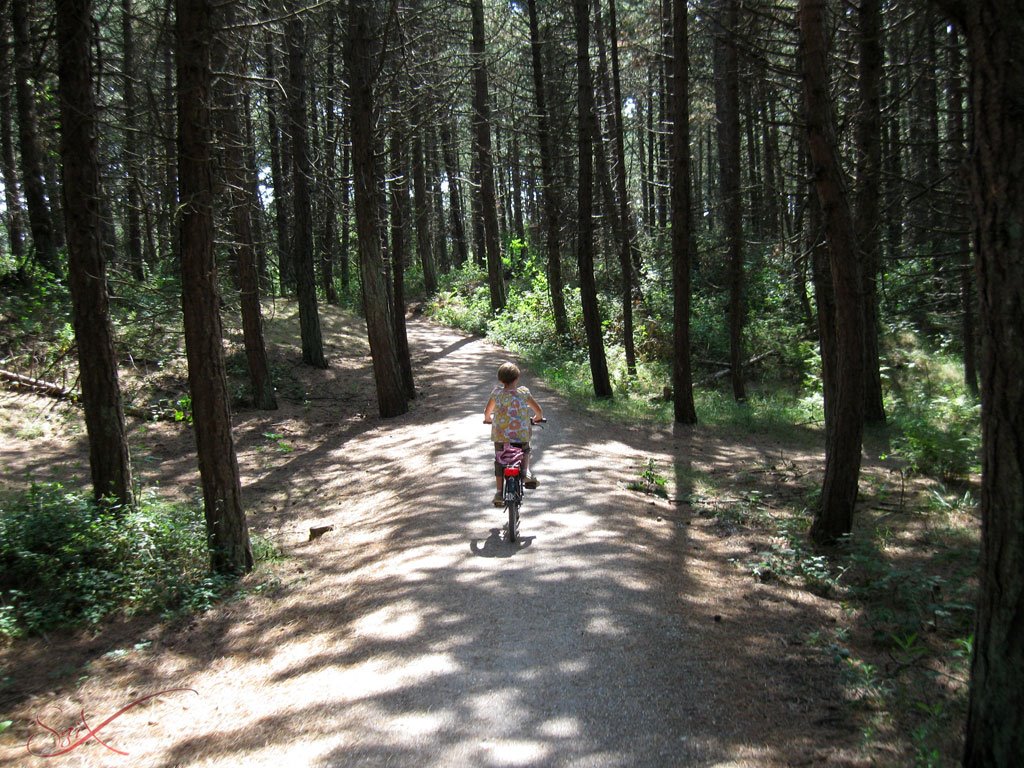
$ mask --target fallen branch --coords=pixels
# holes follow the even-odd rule
[[[68,400],[76,404],[80,404],[79,395],[75,390],[63,387],[55,383],[0,369],[0,380],[9,383],[15,388],[25,389],[36,393],[46,395],[61,400]],[[127,415],[146,421],[177,421],[174,408],[149,408],[136,406],[129,404],[123,404],[123,412]]]
[[[22,388],[61,399],[75,400],[77,396],[74,390],[68,389],[57,384],[0,369],[0,379],[10,383],[17,387]]]
[[[724,369],[708,376],[696,382],[697,386],[705,386],[719,379],[723,378],[731,373],[732,370],[731,365]],[[753,365],[772,355],[777,354],[776,350],[771,350],[755,356],[742,363],[745,368]]]

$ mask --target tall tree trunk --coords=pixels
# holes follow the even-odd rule
[[[309,155],[309,127],[306,103],[307,99],[305,61],[305,24],[298,1],[292,0],[289,5],[291,13],[288,24],[289,123],[293,164],[293,220],[292,243],[293,262],[295,266],[303,362],[318,369],[328,367],[324,353],[318,309],[312,235],[313,229],[311,191],[312,166]]]
[[[969,768],[1018,765],[1024,752],[1024,647],[1020,632],[1024,619],[1024,410],[1024,347],[1019,333],[1024,324],[1024,138],[1020,116],[1024,105],[1024,70],[1017,55],[1024,32],[1024,11],[1019,4],[1000,0],[948,1],[939,4],[955,13],[968,41],[974,138],[972,154],[972,199],[977,248],[976,272],[978,281],[981,342],[982,454],[981,518],[982,526],[980,583],[963,765]]]
[[[253,557],[241,494],[241,486],[233,440],[223,347],[214,247],[213,198],[210,104],[211,73],[210,50],[213,37],[210,0],[177,0],[175,25],[178,96],[178,143],[180,198],[180,230],[184,329],[197,449],[212,570],[230,575],[252,570]]]
[[[295,275],[290,238],[290,224],[288,214],[290,195],[286,170],[288,162],[286,157],[285,148],[287,142],[282,134],[279,117],[278,70],[272,33],[268,26],[265,50],[266,74],[268,81],[266,97],[272,186],[273,190],[279,278],[279,295],[285,296],[295,289]]]
[[[954,156],[961,165],[953,171],[955,179],[951,220],[956,223],[957,235],[957,259],[960,276],[961,339],[963,350],[964,380],[967,387],[975,396],[979,395],[976,346],[977,342],[974,323],[976,296],[972,274],[972,255],[968,200],[968,154],[965,142],[964,109],[964,76],[960,51],[960,38],[956,26],[951,25],[949,31],[949,48],[951,57],[947,89],[950,132],[949,140]]]
[[[624,353],[628,377],[636,376],[636,356],[634,335],[632,266],[630,260],[630,237],[628,231],[628,221],[624,218],[617,183],[613,183],[612,163],[618,164],[617,137],[619,126],[617,115],[619,110],[615,103],[603,26],[600,0],[594,0],[594,35],[597,39],[599,74],[599,91],[604,102],[608,138],[606,139],[599,119],[595,139],[597,143],[595,157],[607,215],[602,217],[611,223],[620,267],[620,300],[622,316]]]
[[[341,274],[341,282],[342,292],[347,296],[350,291],[350,277],[351,273],[350,260],[352,215],[351,182],[351,123],[350,110],[346,103],[341,123],[342,135],[342,161],[339,196],[339,206],[341,218],[341,251],[339,263]]]
[[[405,302],[404,279],[405,269],[409,259],[408,234],[411,215],[408,178],[409,162],[406,141],[404,134],[409,127],[393,128],[390,137],[391,170],[389,174],[389,193],[391,213],[391,247],[390,252],[392,264],[393,306],[392,310],[395,324],[396,347],[405,392],[409,399],[415,399],[415,389],[405,319]]]
[[[174,39],[169,39],[164,47],[163,54],[163,75],[161,92],[165,117],[164,137],[165,172],[163,183],[161,226],[161,239],[164,243],[164,248],[160,251],[167,256],[176,269],[180,270],[180,240],[178,236],[178,167],[176,129],[177,114],[176,105],[174,47]]]
[[[657,226],[664,233],[668,221],[670,197],[668,169],[669,164],[668,137],[672,134],[669,115],[670,106],[668,102],[668,82],[671,76],[673,35],[672,26],[673,0],[661,0],[660,21],[661,55],[658,70],[660,81],[658,90],[659,98],[659,118],[656,139],[657,143],[656,192]]]
[[[381,246],[374,129],[376,116],[374,104],[373,79],[376,57],[369,13],[373,5],[369,0],[353,0],[349,7],[349,36],[346,53],[349,82],[352,148],[357,236],[364,305],[380,415],[384,417],[398,416],[408,410],[407,398],[399,363]]]
[[[431,221],[430,203],[427,190],[426,165],[422,136],[423,127],[422,121],[418,120],[414,128],[412,165],[415,208],[416,247],[418,259],[423,272],[425,289],[428,295],[437,293],[437,272],[430,225]]]
[[[13,113],[8,85],[13,79],[10,75],[8,55],[9,51],[7,23],[10,17],[0,10],[0,163],[2,163],[2,176],[5,208],[4,215],[10,250],[15,262],[22,267],[25,253],[24,212],[21,205],[17,167],[14,146],[14,134],[12,120]]]
[[[99,168],[96,149],[96,117],[90,49],[92,42],[91,0],[62,0],[57,6],[56,17],[62,139],[60,155],[63,163],[70,288],[83,403],[88,437],[93,490],[96,501],[111,498],[117,505],[133,505],[130,458],[121,399],[106,285],[105,266],[99,238]]]
[[[325,300],[330,304],[338,304],[334,275],[334,264],[337,245],[337,205],[335,191],[338,136],[339,132],[335,96],[337,89],[334,61],[337,55],[336,34],[336,19],[332,14],[329,20],[326,85],[325,83],[325,114],[323,150],[324,154],[323,167],[323,234],[320,246],[321,282],[323,287]]]
[[[589,3],[585,0],[574,0],[576,29],[578,86],[577,93],[578,117],[578,163],[579,173],[577,239],[577,253],[582,305],[594,391],[597,398],[610,398],[613,394],[608,371],[603,342],[602,326],[594,270],[593,227],[593,144],[597,129],[589,55],[590,38],[589,27]]]
[[[881,0],[862,0],[859,11],[859,109],[856,120],[855,139],[857,157],[856,172],[855,230],[862,256],[863,299],[865,314],[865,361],[864,417],[867,424],[881,424],[885,422],[879,355],[879,304],[877,283],[880,264],[881,133],[880,88],[883,66],[881,18],[882,8]]]
[[[547,254],[547,275],[556,332],[560,338],[568,337],[569,329],[564,297],[560,247],[560,234],[561,224],[559,212],[558,189],[553,162],[555,151],[551,133],[545,88],[542,58],[542,48],[535,0],[528,0],[531,46],[532,70],[538,126],[538,142],[540,149],[545,232],[545,243]]]
[[[739,69],[738,51],[735,39],[738,34],[739,14],[738,0],[717,0],[714,62],[716,115],[720,184],[727,253],[729,294],[729,324],[731,380],[735,401],[742,402],[746,399],[743,369],[743,335],[744,313],[742,292],[744,277],[743,258],[742,204],[740,156]]]
[[[649,233],[651,229],[649,217],[650,203],[649,171],[647,165],[647,150],[650,140],[646,124],[648,111],[646,106],[651,97],[647,94],[638,99],[636,120],[637,152],[638,166],[640,178],[641,206],[640,216],[642,229],[645,233]]]
[[[55,243],[56,239],[52,217],[46,194],[43,155],[38,133],[38,124],[32,84],[35,75],[31,48],[27,0],[11,0],[11,14],[14,46],[15,92],[18,121],[22,180],[36,262],[47,271],[57,275],[59,270]]]
[[[237,78],[221,78],[218,82],[221,92],[218,96],[224,162],[222,166],[232,237],[232,260],[236,268],[240,297],[243,340],[254,407],[263,410],[277,409],[277,403],[264,339],[258,268],[252,221],[254,202],[250,197],[250,186],[247,176],[244,133],[239,113],[244,102],[238,88],[246,88],[239,48],[246,41],[233,41],[228,38],[235,26],[235,4],[229,3],[222,5],[219,20],[219,46],[226,52],[225,63],[229,71],[238,74]]]
[[[837,384],[831,431],[827,437],[825,474],[820,505],[810,531],[812,539],[820,543],[832,543],[851,531],[859,477],[863,431],[864,314],[860,290],[859,264],[854,227],[839,159],[829,91],[824,14],[826,0],[800,0],[798,13],[801,47],[801,62],[805,96],[808,148],[816,189],[823,215],[836,308]]]
[[[463,266],[468,259],[468,248],[465,230],[462,202],[461,182],[458,158],[449,120],[444,120],[441,125],[441,137],[442,151],[445,167],[445,174],[448,182],[449,198],[450,225],[455,248],[455,260],[456,266]]]
[[[895,72],[887,85],[887,106],[891,113],[890,119],[884,121],[882,133],[884,148],[883,164],[884,162],[883,204],[886,215],[885,245],[886,259],[891,263],[901,258],[904,250],[904,225],[906,218],[904,167],[903,129],[900,117],[900,100],[903,86]]]
[[[616,0],[609,0],[609,31],[611,38],[612,94],[613,102],[613,140],[616,192],[619,207],[618,214],[621,220],[624,239],[620,245],[619,260],[623,283],[622,288],[624,315],[624,336],[631,341],[627,348],[627,365],[630,375],[635,375],[635,354],[633,343],[633,318],[632,307],[635,296],[638,292],[634,279],[634,270],[641,262],[638,238],[627,185],[627,168],[624,141],[625,131],[622,110],[623,102],[620,77],[618,28]],[[634,357],[630,361],[631,350]]]
[[[830,443],[835,427],[835,407],[837,400],[838,379],[835,294],[832,283],[832,271],[829,264],[828,246],[825,240],[822,211],[817,194],[812,189],[808,199],[808,250],[817,315],[817,329],[822,369],[821,373],[826,434],[826,442]]]
[[[521,149],[519,141],[519,130],[513,130],[510,162],[511,182],[511,201],[512,217],[515,230],[515,236],[521,243],[526,241],[523,208],[523,175],[521,165]]]
[[[451,260],[448,246],[447,229],[445,221],[442,186],[441,163],[439,152],[436,126],[428,126],[425,149],[426,161],[426,171],[429,182],[429,196],[430,200],[433,238],[433,250],[436,256],[437,268],[441,274],[448,274],[451,269]]]
[[[139,169],[135,148],[137,141],[133,128],[137,124],[135,87],[134,44],[132,0],[121,0],[122,22],[123,58],[122,70],[124,110],[125,114],[124,163],[126,185],[128,262],[131,273],[138,280],[144,279],[140,189],[141,185]]]
[[[674,333],[672,378],[673,384],[674,422],[691,425],[698,423],[693,397],[692,371],[690,349],[690,331],[692,214],[690,158],[688,22],[686,0],[673,0],[672,39],[673,54],[670,85],[672,124],[671,149],[671,229]]]
[[[491,143],[491,128],[487,70],[485,56],[485,32],[482,0],[471,0],[472,24],[472,37],[470,49],[474,80],[473,107],[474,150],[479,176],[478,192],[484,233],[484,243],[492,313],[504,308],[506,301],[501,259]]]
[[[470,185],[471,189],[470,200],[470,220],[472,224],[473,248],[473,260],[477,267],[484,269],[488,269],[485,244],[485,236],[483,220],[483,211],[480,192],[481,186],[481,179],[479,157],[476,152],[471,152]]]
[[[268,267],[266,242],[264,233],[265,213],[262,202],[256,165],[256,143],[252,115],[251,92],[248,88],[243,91],[241,110],[244,127],[244,144],[245,180],[247,187],[247,197],[251,207],[252,236],[255,247],[259,289],[262,294],[274,293]],[[242,66],[246,67],[246,61],[243,56]]]

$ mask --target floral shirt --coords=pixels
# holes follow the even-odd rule
[[[495,404],[493,415],[491,434],[492,441],[497,443],[510,442],[518,442],[525,443],[529,442],[531,426],[527,400],[532,397],[529,389],[522,386],[513,391],[497,385],[491,394]]]

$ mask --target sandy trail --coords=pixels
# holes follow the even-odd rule
[[[14,706],[15,727],[0,738],[0,765],[55,765],[25,754],[24,737],[35,732],[39,751],[54,749],[30,718],[47,711],[48,723],[70,728],[82,708],[93,725],[134,698],[175,686],[196,691],[166,694],[127,712],[104,729],[103,740],[130,755],[118,756],[93,740],[58,760],[66,766],[626,766],[845,764],[834,684],[799,641],[802,617],[827,609],[804,592],[763,592],[727,561],[729,545],[684,506],[653,501],[623,487],[648,457],[678,469],[677,482],[684,486],[690,470],[725,461],[753,462],[757,454],[662,429],[613,427],[568,405],[525,372],[524,381],[544,407],[550,425],[535,436],[534,466],[542,486],[525,497],[520,543],[511,545],[502,538],[503,510],[491,507],[490,445],[481,412],[504,353],[486,343],[414,318],[409,329],[421,395],[411,413],[396,419],[314,430],[293,456],[270,471],[248,470],[247,487],[259,502],[251,525],[276,531],[288,555],[278,589],[225,604],[183,626],[131,625],[135,644],[97,644],[80,683],[37,687]],[[28,662],[60,661],[60,646],[35,645]],[[334,530],[316,541],[304,541],[309,525],[333,524]]]

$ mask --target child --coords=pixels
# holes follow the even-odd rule
[[[541,421],[543,417],[542,409],[526,387],[518,387],[520,369],[513,363],[507,362],[498,367],[498,385],[493,390],[484,410],[484,422],[492,425],[491,438],[495,445],[496,453],[502,451],[506,442],[523,450],[521,468],[527,488],[536,488],[540,482],[528,471],[531,429],[532,424]],[[502,492],[503,474],[501,466],[495,460],[496,487],[497,491],[493,501],[495,506],[503,506]],[[534,412],[532,418],[528,414],[528,408]]]

